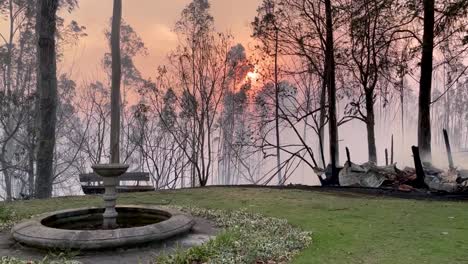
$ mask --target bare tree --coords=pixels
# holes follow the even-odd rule
[[[393,18],[393,12],[399,9],[394,0],[385,0],[373,1],[364,0],[360,1],[354,1],[352,6],[348,7],[351,13],[350,18],[350,62],[349,64],[351,75],[358,85],[357,89],[359,90],[358,98],[349,105],[356,113],[348,118],[352,119],[355,118],[362,121],[366,124],[368,149],[369,162],[377,163],[377,154],[375,134],[375,124],[376,120],[374,106],[377,96],[381,96],[385,100],[386,77],[389,73],[392,60],[390,50],[394,41],[392,38],[392,31],[398,28]],[[340,123],[345,122],[348,120],[346,115]],[[380,93],[376,90],[380,87],[382,91]]]
[[[183,150],[191,165],[192,187],[197,183],[204,187],[208,182],[208,178],[212,174],[213,158],[213,137],[215,123],[221,101],[223,96],[227,71],[228,51],[231,46],[230,42],[231,36],[214,32],[213,18],[209,12],[210,6],[208,0],[193,0],[182,12],[181,18],[176,24],[176,31],[180,36],[181,42],[176,51],[171,54],[171,61],[177,72],[181,90],[180,98],[181,112],[181,122],[179,122],[177,131],[172,131],[175,140],[180,147],[184,146]]]
[[[419,92],[418,127],[418,143],[421,155],[422,162],[432,162],[431,143],[432,134],[431,133],[431,113],[430,108],[432,101],[432,92],[433,62],[434,48],[439,45],[444,43],[446,39],[449,39],[457,35],[458,32],[467,26],[466,19],[468,8],[468,2],[463,0],[443,1],[438,2],[435,0],[424,0],[422,5],[423,15],[423,35],[420,41],[422,48],[422,54],[420,66],[421,68]],[[462,49],[463,53],[467,49]],[[442,37],[442,41],[441,39],[436,37]]]
[[[261,40],[262,44],[269,50],[274,50],[276,35],[275,26],[278,30],[279,50],[281,55],[293,58],[298,57],[304,58],[307,62],[306,69],[299,69],[298,72],[311,71],[321,78],[321,105],[319,131],[319,145],[323,146],[323,140],[326,117],[328,112],[330,160],[334,168],[339,162],[338,132],[337,128],[336,107],[335,41],[333,33],[342,23],[338,18],[339,10],[333,7],[330,1],[284,0],[264,0],[258,10],[258,15],[253,23],[255,37]],[[337,170],[333,169],[332,177],[324,180],[323,184],[337,184]],[[278,6],[273,15],[268,12],[271,6]],[[321,153],[321,160],[324,161],[323,154]],[[324,148],[320,147],[320,153]],[[313,115],[309,112],[308,116]]]
[[[242,146],[238,140],[241,133],[246,132],[246,120],[245,113],[247,106],[247,99],[249,90],[251,86],[250,81],[247,77],[248,72],[254,70],[248,59],[244,48],[240,43],[231,48],[228,54],[228,62],[227,77],[224,84],[226,92],[223,93],[222,108],[219,119],[219,130],[218,158],[218,182],[222,184],[231,184],[239,181],[239,177],[235,177],[239,172],[242,166],[238,156],[242,156]]]
[[[56,43],[55,39],[56,29],[56,13],[58,6],[58,0],[38,0],[37,17],[38,46],[37,50],[38,56],[38,72],[37,76],[38,80],[37,84],[39,96],[39,120],[40,120],[38,141],[37,164],[37,176],[35,194],[36,198],[49,198],[52,194],[53,172],[53,159],[55,143],[56,110],[57,106],[57,88],[56,65]]]

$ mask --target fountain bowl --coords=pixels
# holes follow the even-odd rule
[[[85,250],[92,250],[133,247],[138,245],[167,239],[171,237],[189,232],[195,223],[192,217],[176,210],[170,209],[162,209],[155,206],[141,206],[130,205],[116,207],[118,214],[116,229],[102,229],[101,225],[103,220],[102,215],[104,208],[94,207],[66,210],[43,214],[14,226],[11,232],[12,237],[17,241],[28,246],[40,248],[66,250],[70,249]]]
[[[117,177],[123,174],[128,170],[129,166],[129,165],[115,163],[113,164],[96,164],[92,166],[93,171],[97,174],[102,177]]]

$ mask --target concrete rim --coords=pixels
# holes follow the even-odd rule
[[[42,224],[42,221],[47,218],[59,214],[63,214],[92,209],[101,209],[98,207],[90,207],[57,211],[40,215],[16,225],[12,228],[11,233],[14,239],[19,242],[29,246],[42,248],[65,249],[91,250],[115,248],[120,247],[130,247],[145,243],[163,240],[176,235],[187,233],[192,228],[195,223],[191,217],[179,211],[171,209],[165,209],[155,206],[148,206],[126,205],[124,206],[117,206],[117,208],[128,208],[148,210],[153,210],[157,213],[162,214],[168,214],[169,218],[161,222],[144,226],[131,228],[125,228],[110,230],[75,230],[59,229],[48,227]]]

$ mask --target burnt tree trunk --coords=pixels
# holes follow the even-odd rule
[[[431,122],[430,115],[431,93],[432,80],[433,60],[434,36],[434,0],[423,0],[424,14],[424,29],[422,49],[421,70],[420,82],[419,101],[418,128],[418,143],[422,161],[427,162],[432,162],[431,151]]]
[[[348,166],[351,166],[351,161],[350,152],[348,147],[346,147],[345,150],[346,150],[346,154]]]
[[[394,138],[392,133],[391,140],[391,162],[390,160],[391,164],[394,164]]]
[[[417,177],[413,187],[420,188],[425,186],[424,178],[425,180],[425,174],[423,169],[422,162],[420,156],[419,148],[415,146],[412,146],[412,150],[414,161],[416,173],[416,174]]]
[[[451,148],[447,131],[446,129],[443,129],[443,132],[444,138],[447,154],[449,166],[449,169],[453,169],[454,168],[454,164],[452,155]]]
[[[388,150],[386,147],[385,152],[385,163],[387,167],[389,164],[388,154]]]
[[[328,123],[329,129],[329,138],[330,158],[332,170],[332,175],[327,181],[328,184],[339,184],[337,166],[339,162],[338,130],[337,126],[336,109],[336,92],[335,69],[334,49],[333,28],[333,24],[331,0],[325,0],[326,26],[326,34],[325,67],[325,76],[328,92],[328,111],[329,119]]]
[[[366,90],[365,94],[366,106],[366,113],[367,111],[366,120],[367,137],[368,145],[368,156],[369,162],[371,162],[375,164],[377,164],[377,154],[375,136],[375,123],[374,102],[373,91],[371,90]]]
[[[56,113],[57,105],[57,88],[56,65],[56,45],[55,41],[56,27],[56,13],[59,0],[39,0],[37,8],[37,15],[36,28],[38,36],[37,47],[38,64],[37,77],[37,88],[39,96],[39,129],[37,159],[37,177],[35,187],[35,192],[36,198],[48,198],[52,196],[53,173],[53,161],[55,142]]]

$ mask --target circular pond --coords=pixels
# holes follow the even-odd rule
[[[99,230],[103,229],[103,216],[104,208],[92,208],[88,209],[71,211],[69,212],[57,213],[45,218],[41,222],[41,224],[47,227],[72,230]],[[166,220],[170,218],[172,215],[165,211],[144,208],[128,207],[117,207],[116,210],[118,212],[117,223],[117,227],[113,229],[124,228],[130,228],[144,226],[158,223]]]
[[[169,209],[161,209],[157,207],[149,206],[118,206],[116,209],[118,213],[117,224],[117,228],[105,230],[102,227],[104,208],[87,208],[67,210],[44,214],[32,219],[16,225],[12,230],[12,234],[13,238],[20,242],[29,246],[45,248],[91,250],[106,248],[125,247],[129,247],[144,243],[163,240],[173,236],[188,232],[194,224],[193,219],[189,216],[175,210]]]

